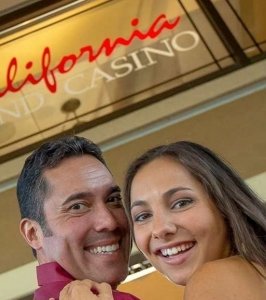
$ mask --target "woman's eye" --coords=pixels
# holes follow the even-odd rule
[[[149,213],[141,213],[139,214],[138,214],[134,216],[132,216],[133,222],[141,222],[146,220],[152,215]]]
[[[186,199],[181,199],[177,201],[173,204],[172,208],[184,208],[191,204],[193,201],[193,200],[188,198]]]

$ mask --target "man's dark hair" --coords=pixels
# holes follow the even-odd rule
[[[59,165],[61,161],[67,158],[76,156],[89,155],[93,156],[106,166],[106,164],[102,156],[102,153],[99,147],[91,141],[85,138],[76,136],[66,136],[43,144],[28,157],[25,162],[17,183],[17,196],[20,208],[21,218],[26,218],[37,221],[43,230],[45,235],[48,236],[52,234],[46,222],[43,208],[45,198],[49,192],[49,185],[43,174],[45,170],[53,168]]]

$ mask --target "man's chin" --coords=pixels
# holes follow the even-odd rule
[[[111,276],[110,272],[109,275],[110,276],[106,276],[105,278],[103,278],[102,282],[106,282],[110,284],[114,290],[115,289],[116,289],[118,285],[119,285],[125,280],[128,275],[128,270],[127,270],[124,272],[122,274],[120,270],[120,274],[117,272],[115,272],[114,276]]]

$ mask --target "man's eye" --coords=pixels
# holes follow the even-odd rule
[[[76,210],[77,210],[81,209],[84,205],[79,203],[78,204],[74,204],[71,208],[71,209]]]
[[[121,195],[114,195],[109,197],[107,202],[113,205],[118,206],[122,206],[122,199]]]
[[[185,198],[187,199],[179,199],[178,201],[174,202],[174,205],[173,203],[172,208],[176,208],[179,209],[184,208],[188,206],[192,203],[193,203],[193,200],[189,198]]]
[[[85,204],[81,203],[77,203],[73,204],[73,205],[69,207],[69,211],[71,212],[78,213],[86,211],[88,208]]]

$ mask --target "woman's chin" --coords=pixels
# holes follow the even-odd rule
[[[181,274],[175,275],[174,274],[170,276],[166,276],[168,279],[169,280],[175,284],[178,285],[182,286],[186,286],[187,283],[189,279],[189,276],[185,275],[179,275]]]

